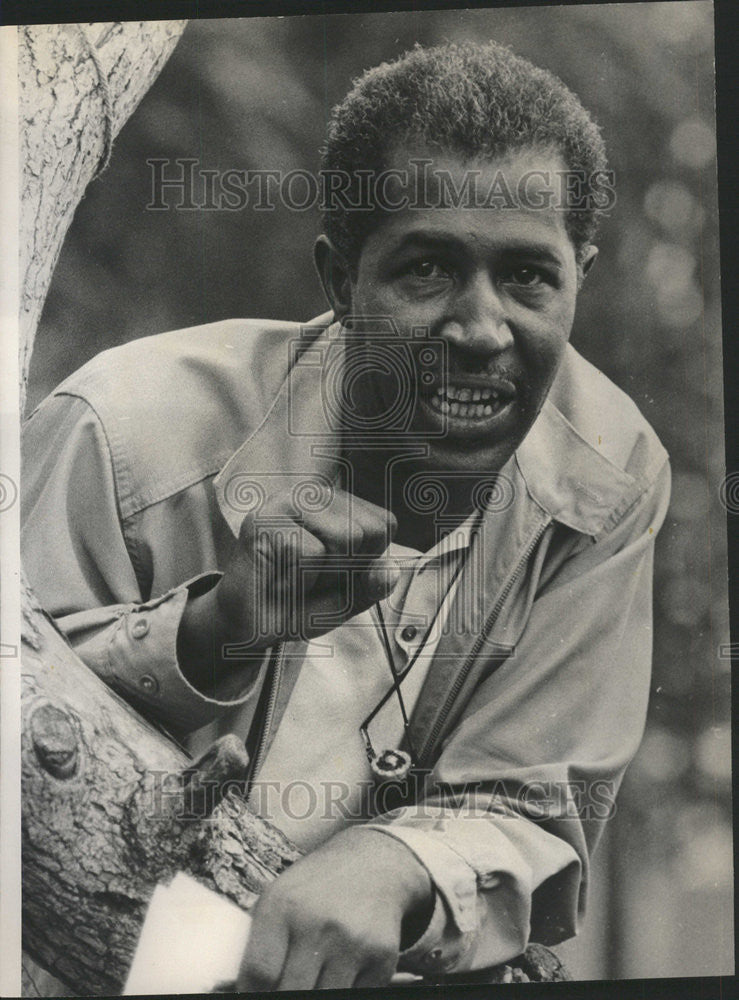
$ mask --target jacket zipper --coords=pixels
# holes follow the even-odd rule
[[[281,642],[278,647],[275,659],[275,663],[270,682],[270,688],[260,739],[251,774],[251,780],[253,781],[262,765],[269,733],[273,719],[276,704],[284,657],[285,643]]]
[[[431,749],[441,732],[456,699],[465,682],[475,660],[490,633],[517,578],[551,521],[551,517],[547,517],[538,528],[527,545],[522,555],[508,579],[503,590],[486,620],[481,631],[460,671],[428,737],[419,753],[419,767],[425,763]]]

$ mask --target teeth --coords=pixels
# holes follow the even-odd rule
[[[498,399],[499,394],[496,390],[488,388],[478,388],[472,389],[468,387],[460,387],[450,384],[445,389],[441,386],[436,387],[435,394],[438,396],[444,396],[451,400],[455,400],[459,402],[471,402],[486,401],[491,399]]]
[[[501,408],[504,402],[497,391],[488,388],[484,389],[454,386],[448,386],[447,388],[437,387],[430,400],[436,410],[443,414],[449,414],[453,417],[472,419],[481,419],[491,416]]]

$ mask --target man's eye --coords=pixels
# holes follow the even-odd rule
[[[435,261],[428,259],[424,259],[415,261],[408,265],[407,272],[412,277],[423,279],[434,279],[448,276],[446,270]]]
[[[509,280],[516,284],[527,287],[534,287],[544,283],[544,277],[538,269],[530,266],[521,265],[510,269],[507,276]]]

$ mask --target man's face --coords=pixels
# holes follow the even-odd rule
[[[562,209],[525,207],[477,208],[463,204],[388,213],[366,239],[350,287],[349,313],[356,317],[391,316],[401,337],[410,338],[414,328],[422,327],[446,344],[447,372],[436,370],[431,385],[420,384],[409,432],[417,439],[426,435],[431,454],[423,464],[440,470],[485,471],[501,468],[525,436],[543,404],[561,360],[573,323],[578,285],[578,269]],[[500,170],[505,176],[508,190],[516,193],[521,176],[530,171],[548,171],[553,180],[564,165],[555,154],[527,152],[492,161],[465,162],[451,154],[435,154],[432,170],[449,170],[458,191],[468,170],[478,170],[477,186],[481,202]],[[364,381],[353,386],[354,400],[370,412],[387,412],[398,382],[369,367]],[[428,155],[428,150],[401,149],[391,165],[405,171],[410,157]]]

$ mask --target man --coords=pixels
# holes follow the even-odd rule
[[[365,75],[331,117],[323,166],[330,194],[315,259],[332,312],[308,325],[233,320],[135,342],[102,355],[64,383],[29,419],[25,432],[24,562],[37,593],[86,662],[119,691],[199,747],[219,730],[244,736],[252,758],[252,802],[307,852],[260,897],[242,969],[242,989],[385,985],[397,967],[430,976],[492,967],[521,953],[529,939],[553,944],[575,934],[583,910],[590,855],[643,729],[650,680],[652,547],[669,499],[667,455],[632,402],[568,346],[578,291],[597,254],[591,242],[606,191],[604,145],[589,115],[562,83],[497,45],[420,48]]]

